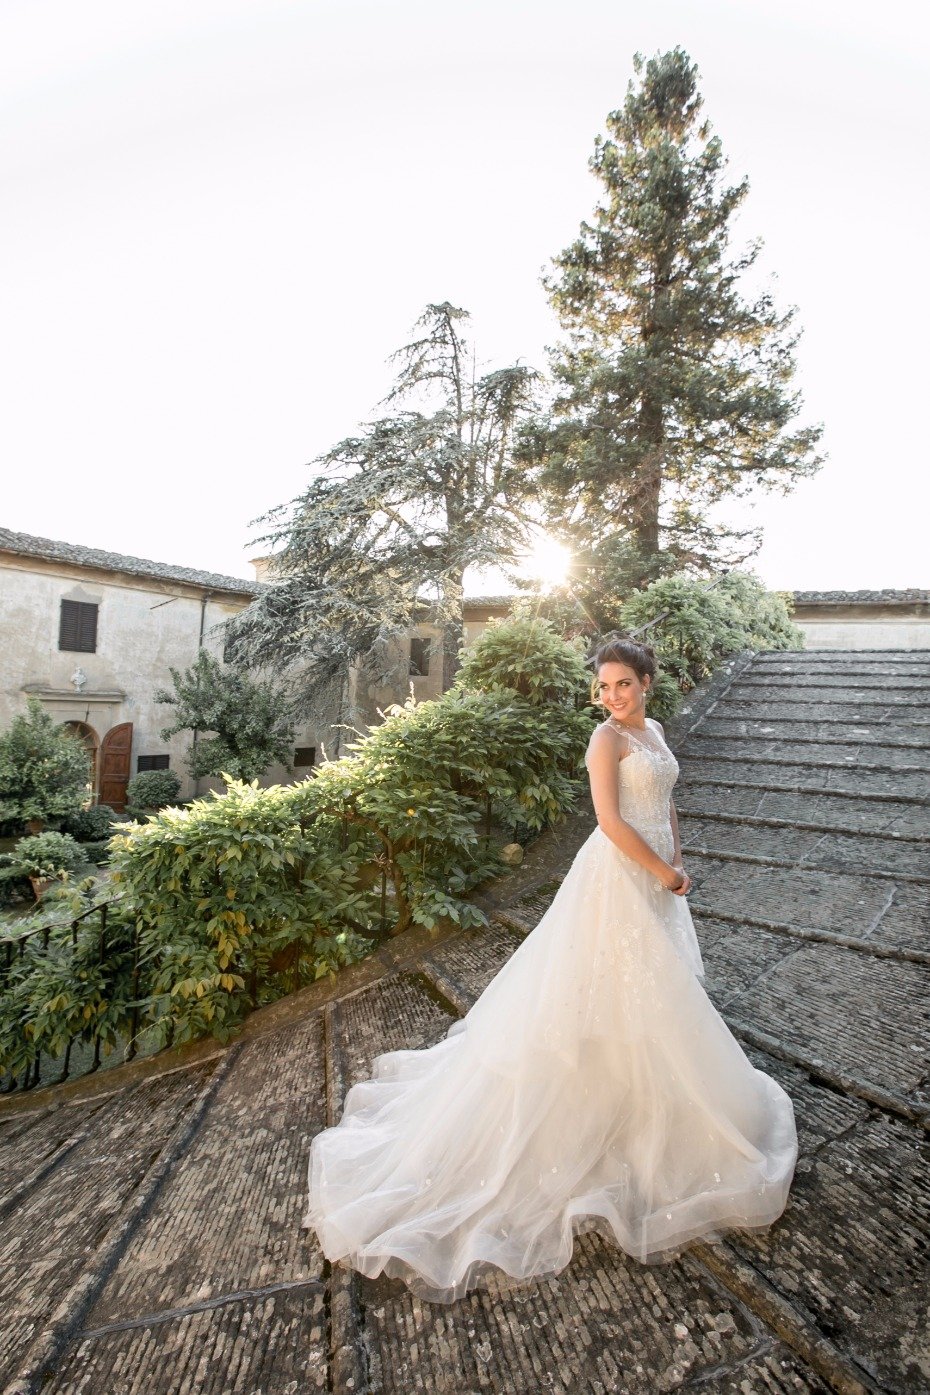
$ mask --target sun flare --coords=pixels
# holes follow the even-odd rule
[[[556,540],[545,534],[540,534],[525,561],[524,568],[527,576],[539,581],[545,589],[561,585],[566,580],[571,560],[571,552]]]

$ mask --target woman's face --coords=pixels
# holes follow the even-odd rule
[[[623,663],[611,661],[603,663],[598,670],[598,699],[613,717],[620,721],[627,720],[633,715],[642,713],[643,701],[650,682],[648,677],[641,679],[632,668]]]

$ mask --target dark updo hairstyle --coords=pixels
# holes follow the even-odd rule
[[[628,638],[619,637],[607,641],[599,646],[595,652],[591,661],[594,672],[591,687],[591,701],[598,701],[598,670],[603,663],[618,662],[634,670],[641,681],[647,677],[653,681],[657,671],[657,658],[653,648]]]

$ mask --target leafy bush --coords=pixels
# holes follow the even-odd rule
[[[22,938],[21,952],[0,963],[0,1068],[17,1076],[29,1069],[40,1051],[59,1058],[72,1038],[89,1045],[99,1042],[105,1056],[128,1035],[132,1018],[133,988],[133,924],[117,904],[108,907],[106,953],[101,957],[99,921],[90,918],[74,921],[108,893],[90,878],[78,883],[68,882],[47,891],[39,911],[7,928],[4,937],[15,942]],[[48,930],[47,935],[28,934],[36,929]]]
[[[585,666],[582,641],[567,641],[552,623],[517,607],[514,614],[503,620],[492,620],[475,642],[465,651],[456,686],[465,691],[492,691],[496,688],[512,689],[534,705],[564,703],[575,704],[588,685],[588,674]]]
[[[359,880],[359,856],[352,845],[341,852],[329,842],[320,848],[309,832],[303,786],[276,786],[264,789],[230,779],[227,792],[193,802],[187,809],[165,809],[143,825],[130,826],[112,842],[113,880],[122,891],[139,927],[142,958],[150,967],[149,993],[157,1007],[152,1013],[166,1033],[173,1023],[176,1042],[211,1032],[224,1041],[249,1008],[249,980],[260,982],[265,1000],[279,996],[288,986],[275,978],[286,964],[289,986],[324,975],[363,956],[371,947],[363,935],[369,894]]]
[[[21,838],[11,852],[0,855],[0,862],[3,868],[0,874],[4,879],[15,877],[55,878],[75,870],[83,860],[83,854],[77,842],[69,835],[51,831],[46,831],[36,835]]]
[[[655,684],[649,706],[650,714],[664,719],[673,715],[685,693],[710,674],[724,657],[743,649],[796,649],[802,646],[803,636],[790,619],[790,596],[769,591],[751,574],[733,572],[712,586],[681,573],[657,580],[642,590],[633,593],[620,609],[621,628],[631,632],[661,617],[642,637],[656,649],[660,666],[660,680]]]
[[[166,807],[177,799],[181,786],[181,780],[174,771],[167,769],[141,772],[128,781],[126,792],[127,810],[136,813],[156,811]]]
[[[68,816],[61,825],[61,831],[69,834],[80,843],[99,843],[109,839],[113,830],[113,824],[120,818],[113,809],[106,805],[92,805]]]
[[[0,736],[0,821],[20,826],[32,820],[46,821],[77,813],[87,800],[91,769],[89,756],[82,742],[63,727],[56,723],[37,698],[29,697],[26,714],[14,718],[9,731]]]

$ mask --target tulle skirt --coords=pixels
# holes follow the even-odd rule
[[[449,1303],[494,1275],[521,1283],[557,1273],[570,1262],[574,1235],[595,1228],[643,1263],[669,1259],[683,1243],[726,1227],[767,1227],[784,1210],[798,1152],[792,1100],[772,1078],[753,1067],[704,992],[701,955],[686,901],[672,894],[596,829],[581,848],[549,909],[468,1012],[432,1048],[388,1052],[374,1059],[373,1075],[349,1089],[340,1124],[318,1134],[311,1146],[305,1226],[316,1230],[325,1255],[367,1275],[401,1277],[419,1298]],[[666,858],[672,855],[668,824],[639,830]]]

